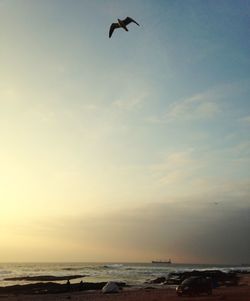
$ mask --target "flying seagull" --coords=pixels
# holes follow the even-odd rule
[[[119,21],[116,23],[112,23],[110,27],[109,33],[109,37],[110,39],[115,29],[119,28],[123,28],[125,31],[129,31],[128,30],[126,26],[132,22],[138,25],[139,26],[140,26],[136,21],[129,17],[128,17],[123,20],[117,19]]]

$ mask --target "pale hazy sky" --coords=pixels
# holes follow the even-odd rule
[[[181,262],[242,263],[250,261],[250,98],[250,1],[212,0],[163,0],[0,0],[0,243],[0,261],[148,261],[159,258]],[[110,23],[127,16],[134,18],[141,26],[129,25],[129,32],[118,29],[109,40],[108,33]]]

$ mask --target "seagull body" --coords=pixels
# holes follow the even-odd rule
[[[123,28],[125,31],[129,31],[128,30],[126,26],[132,22],[138,25],[139,26],[140,26],[136,21],[129,17],[128,17],[123,20],[117,19],[118,22],[116,23],[112,23],[110,27],[109,33],[109,37],[110,39],[115,29],[119,28]]]

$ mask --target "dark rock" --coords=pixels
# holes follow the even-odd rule
[[[15,294],[38,294],[51,293],[66,292],[65,286],[61,284],[50,282],[46,282],[48,283],[38,283],[22,285],[16,285],[12,286],[0,287],[0,293]]]
[[[43,282],[39,283],[36,283],[21,285],[8,286],[4,287],[0,287],[0,293],[1,295],[6,294],[46,294],[51,293],[49,294],[58,293],[65,293],[77,291],[82,290],[100,290],[105,286],[107,282],[91,283],[85,282],[69,284],[68,281],[66,284],[62,284],[51,282]],[[122,282],[116,282],[120,289],[121,288],[125,286],[126,286],[126,284]]]
[[[74,279],[81,278],[85,277],[87,275],[76,275],[60,276],[44,275],[40,275],[38,276],[28,276],[18,277],[6,278],[3,280],[8,281],[23,281],[21,280],[28,281],[55,281],[66,280],[70,280]]]
[[[81,290],[101,290],[107,283],[107,282],[91,283],[87,282],[83,282],[82,287],[81,285]],[[121,288],[126,286],[126,283],[122,282],[115,282],[116,285],[121,289]]]
[[[148,282],[151,284],[158,284],[163,283],[167,280],[166,279],[165,277],[159,277],[155,279],[154,279]]]
[[[181,283],[184,280],[192,276],[200,276],[206,278],[210,278],[213,284],[213,287],[216,288],[216,287],[225,285],[228,286],[238,285],[239,278],[236,272],[230,272],[226,273],[219,270],[208,270],[200,271],[195,270],[191,271],[171,273],[170,273],[165,283],[168,284],[172,284],[177,285]]]

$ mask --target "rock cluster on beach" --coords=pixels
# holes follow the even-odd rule
[[[148,282],[148,283],[153,284],[179,285],[177,284],[179,284],[185,279],[192,276],[200,276],[206,278],[210,278],[216,287],[217,286],[227,285],[228,286],[233,285],[237,285],[239,279],[238,275],[241,271],[228,272],[224,272],[220,270],[206,270],[202,271],[196,270],[192,270],[194,271],[176,272],[170,273],[167,278],[165,277],[159,277]]]
[[[49,294],[58,293],[62,293],[78,291],[96,290],[100,290],[108,283],[106,282],[100,282],[96,283],[84,282],[70,284],[68,280],[66,284],[62,284],[51,282],[43,282],[31,284],[17,285],[2,287],[0,287],[0,294],[46,294],[51,293]],[[116,286],[120,289],[125,286],[126,286],[126,284],[122,282],[115,282]]]

